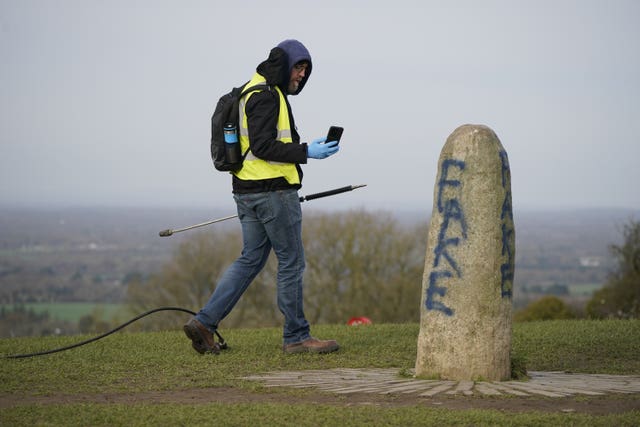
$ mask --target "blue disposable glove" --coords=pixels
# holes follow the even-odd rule
[[[330,156],[334,154],[339,150],[338,141],[332,141],[325,143],[326,137],[316,139],[307,146],[307,153],[309,158],[319,159],[323,159]]]

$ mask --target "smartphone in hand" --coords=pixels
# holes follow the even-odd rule
[[[343,132],[343,128],[338,126],[331,126],[327,134],[326,142],[337,141],[339,142],[341,138]]]

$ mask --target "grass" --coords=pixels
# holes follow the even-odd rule
[[[95,343],[60,353],[27,359],[3,360],[0,364],[0,400],[3,395],[46,396],[69,394],[131,393],[224,387],[240,388],[253,393],[271,393],[258,383],[239,380],[243,376],[272,371],[343,368],[397,368],[400,375],[414,367],[419,326],[415,324],[385,324],[356,327],[323,325],[312,328],[315,336],[337,338],[343,347],[339,352],[327,355],[284,355],[280,348],[280,328],[221,330],[230,347],[218,356],[200,356],[193,351],[181,331],[146,333],[117,333]],[[75,404],[27,405],[3,408],[0,414],[0,425],[173,425],[188,424],[205,425],[219,418],[227,425],[244,425],[257,419],[267,425],[324,425],[335,425],[336,418],[344,425],[433,425],[453,424],[474,425],[560,425],[632,425],[640,423],[640,413],[636,412],[605,416],[533,412],[509,414],[490,410],[447,411],[422,406],[397,408],[278,404],[266,403],[186,405],[176,404]],[[512,352],[516,358],[525,360],[528,370],[562,370],[587,373],[640,374],[640,321],[580,321],[514,323]],[[17,338],[0,340],[0,355],[35,352],[72,344],[89,337]],[[308,420],[300,420],[299,413],[304,413]]]
[[[38,407],[18,407],[0,415],[0,422],[3,418],[7,425],[35,425],[94,426],[199,425],[246,426],[258,423],[262,426],[281,426],[285,425],[306,426],[439,426],[447,425],[490,426],[502,425],[507,426],[636,426],[640,413],[628,413],[596,417],[578,414],[553,414],[537,413],[515,414],[492,410],[476,410],[454,411],[416,406],[396,408],[366,407],[358,406],[339,408],[329,405],[287,405],[266,403],[262,404],[225,404],[213,403],[208,405],[168,404],[107,405],[93,404],[78,404],[58,406],[50,408]]]
[[[640,374],[640,357],[638,357],[640,346],[640,320],[614,320],[598,321],[576,320],[574,321],[550,321],[515,323],[512,347],[517,354],[522,355],[529,370],[561,370],[571,372],[621,374]]]

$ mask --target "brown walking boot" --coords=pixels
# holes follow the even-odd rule
[[[319,340],[312,337],[302,342],[284,345],[283,348],[284,353],[289,354],[302,353],[306,352],[315,353],[329,353],[335,351],[339,349],[339,344],[334,340]]]
[[[208,353],[219,354],[220,350],[220,345],[214,339],[213,334],[202,325],[199,321],[193,318],[184,325],[183,329],[187,337],[192,340],[192,347],[200,354]]]

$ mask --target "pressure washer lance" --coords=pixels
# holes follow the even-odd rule
[[[366,183],[361,185],[351,185],[332,190],[330,190],[305,196],[301,196],[299,199],[300,202],[308,201],[320,198],[331,196],[342,193],[352,191],[358,188],[365,187]],[[159,232],[159,237],[167,237],[179,232],[181,232],[196,228],[205,226],[238,217],[238,214],[229,216],[205,222],[177,229],[167,229]]]

